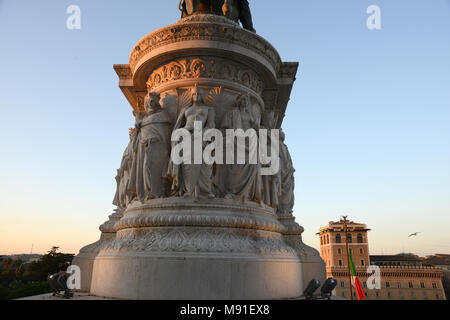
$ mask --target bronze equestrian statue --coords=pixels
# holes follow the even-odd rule
[[[253,26],[251,11],[250,9],[248,0],[180,0],[179,8],[182,13],[182,18],[191,15],[198,13],[206,13],[226,16],[237,23],[241,22],[244,29],[254,32],[256,32]]]

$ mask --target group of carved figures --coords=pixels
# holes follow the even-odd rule
[[[195,122],[201,122],[203,130],[216,127],[216,110],[204,102],[203,89],[195,86],[188,92],[189,102],[181,111],[175,124],[169,114],[160,104],[160,95],[152,92],[145,97],[144,111],[134,111],[136,122],[135,128],[130,129],[130,141],[123,155],[120,168],[116,176],[117,188],[113,204],[124,210],[132,202],[137,200],[143,203],[147,200],[176,196],[196,199],[221,198],[255,202],[273,207],[280,216],[291,216],[294,200],[294,171],[292,161],[284,141],[284,133],[280,131],[279,153],[280,157],[280,169],[276,175],[260,175],[260,164],[207,164],[203,160],[201,164],[175,164],[171,159],[171,135],[174,130],[183,128],[193,134]],[[236,99],[236,106],[225,114],[218,129],[225,133],[225,129],[241,129],[245,131],[249,129],[271,128],[254,116],[250,109],[250,95],[241,93]],[[247,155],[249,146],[245,145]],[[194,134],[190,135],[194,140]]]

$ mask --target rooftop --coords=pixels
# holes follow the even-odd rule
[[[340,232],[344,231],[344,220],[342,219],[336,222],[332,221],[331,221],[325,226],[319,229],[319,230],[318,234],[325,233],[323,232],[330,231]],[[347,230],[351,232],[352,231],[370,231],[370,229],[368,229],[366,224],[359,223],[352,221],[348,221],[346,222],[347,226]]]

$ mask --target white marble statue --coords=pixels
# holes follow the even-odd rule
[[[134,152],[133,151],[133,145],[136,138],[136,132],[134,128],[130,128],[129,134],[130,138],[130,141],[125,150],[122,158],[120,167],[117,171],[116,181],[117,183],[117,187],[115,196],[112,203],[120,209],[125,209],[130,200],[130,196],[127,192],[127,187],[131,172],[133,161]]]
[[[194,152],[192,152],[191,164],[183,164],[179,165],[175,164],[171,161],[169,165],[168,176],[172,181],[172,190],[180,196],[190,197],[198,199],[206,196],[211,199],[215,198],[212,187],[213,166],[205,163],[199,164],[194,164]],[[177,120],[174,130],[183,128],[191,133],[191,142],[192,150],[194,147],[194,122],[201,122],[202,126],[202,130],[215,127],[215,114],[213,109],[205,104],[203,94],[203,90],[196,85],[191,91],[190,102],[181,112]],[[204,143],[203,148],[206,147]]]
[[[276,209],[279,204],[279,198],[281,195],[281,168],[276,175],[266,175],[262,176],[262,181],[263,185],[262,192],[263,202],[267,205],[271,207]],[[273,127],[274,123],[274,112],[270,111],[265,113],[262,122],[262,128],[267,130],[267,137],[271,137],[271,131]],[[270,150],[270,138],[267,141],[267,149]]]
[[[280,176],[282,184],[281,185],[281,194],[279,200],[279,204],[277,212],[278,216],[288,217],[292,216],[293,209],[294,203],[294,174],[295,170],[293,164],[288,148],[284,142],[285,136],[284,132],[280,128],[280,166],[281,176]]]
[[[245,147],[246,159],[246,164],[229,164],[225,165],[225,185],[226,193],[225,198],[230,199],[261,201],[261,178],[258,173],[259,167],[257,164],[249,164],[249,146],[247,143]],[[248,94],[242,94],[236,98],[236,108],[235,108],[227,113],[222,121],[221,127],[224,129],[242,129],[244,132],[250,129],[258,130],[260,125],[258,120],[252,113],[250,109],[250,98]],[[235,140],[235,152],[237,152],[237,144]]]
[[[139,201],[143,202],[148,199],[160,198],[166,196],[166,185],[164,179],[170,155],[170,134],[171,118],[161,107],[159,103],[160,98],[159,94],[151,92],[146,96],[144,104],[146,111],[141,112],[137,112],[136,123],[137,140],[134,145],[135,158],[131,172],[131,177],[129,183],[129,190],[134,190]]]

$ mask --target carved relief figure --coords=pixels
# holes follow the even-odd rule
[[[229,164],[224,167],[226,180],[225,184],[227,192],[225,198],[231,199],[235,198],[239,198],[243,200],[250,200],[261,201],[261,179],[258,173],[259,168],[257,164],[249,164],[249,159],[250,145],[245,146],[246,159],[247,159],[245,164]],[[236,108],[226,114],[222,122],[221,127],[224,129],[242,129],[244,132],[250,129],[259,130],[259,122],[250,110],[250,96],[247,94],[242,94],[236,98]],[[237,150],[237,143],[234,141],[235,145],[235,155]]]
[[[200,164],[194,164],[194,153],[192,152],[191,164],[186,164],[176,165],[171,161],[169,165],[168,176],[172,181],[172,190],[178,192],[178,195],[188,197],[199,198],[206,196],[213,199],[215,196],[212,191],[212,182],[213,166],[204,163]],[[194,150],[194,122],[201,122],[202,130],[215,127],[215,115],[214,110],[205,104],[203,94],[203,90],[196,85],[191,91],[190,96],[190,103],[181,112],[175,125],[174,130],[183,128],[191,133],[191,143],[193,152]],[[204,143],[203,148],[206,147]]]
[[[281,183],[281,195],[279,201],[279,205],[277,213],[281,216],[286,217],[292,216],[293,209],[294,203],[294,175],[295,169],[293,168],[293,164],[288,148],[284,142],[285,136],[284,132],[280,129],[280,165],[281,177],[280,175]]]
[[[266,175],[262,176],[263,190],[263,197],[264,203],[274,208],[277,208],[279,204],[279,198],[281,194],[281,168],[276,175]],[[270,146],[271,142],[270,140],[271,134],[270,130],[274,125],[274,111],[265,112],[262,123],[262,128],[267,129],[267,149],[270,150]]]
[[[170,133],[169,133],[171,122],[170,116],[162,109],[159,103],[160,98],[159,94],[151,92],[146,96],[144,104],[146,111],[137,113],[136,122],[137,139],[134,145],[134,150],[136,154],[136,158],[133,163],[132,174],[130,181],[130,190],[134,190],[138,199],[142,202],[148,199],[160,198],[166,195],[166,185],[164,179],[170,155]]]
[[[133,156],[134,154],[133,149],[133,145],[136,138],[136,133],[135,129],[130,129],[129,135],[130,141],[125,150],[122,158],[120,167],[117,171],[116,181],[117,183],[117,187],[115,196],[112,203],[120,209],[125,209],[130,199],[129,195],[127,192],[127,187],[130,176],[132,166],[133,162]]]

